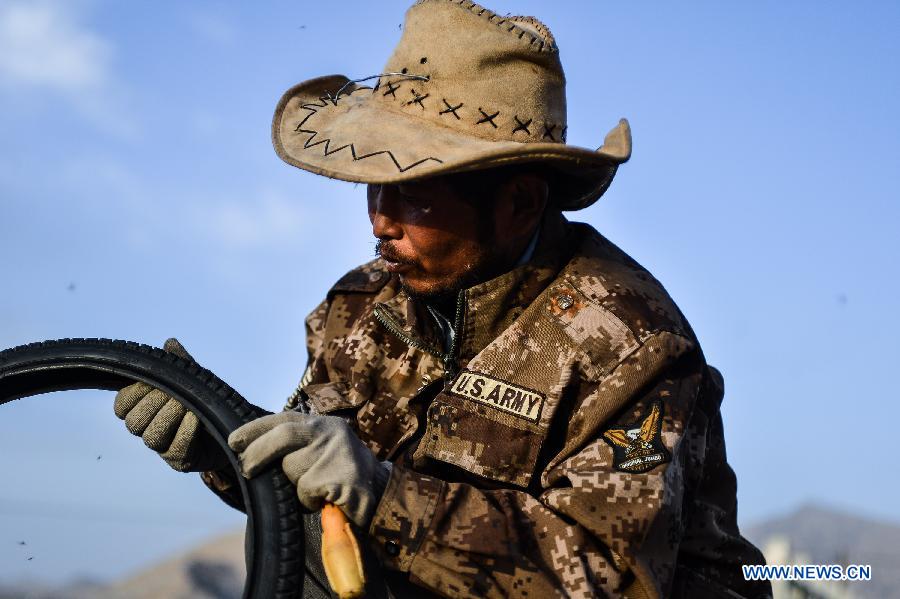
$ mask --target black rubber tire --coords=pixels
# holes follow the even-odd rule
[[[142,381],[175,397],[198,416],[207,429],[223,448],[237,471],[239,467],[236,457],[225,441],[232,430],[268,412],[251,404],[213,374],[195,363],[160,349],[131,342],[102,339],[64,339],[21,346],[0,352],[0,405],[16,399],[59,390],[86,389],[117,390],[136,381]],[[295,489],[278,467],[273,467],[248,481],[239,476],[248,521],[245,539],[247,574],[243,597],[257,599],[290,599],[302,596],[302,574],[304,570],[304,542],[300,506]]]

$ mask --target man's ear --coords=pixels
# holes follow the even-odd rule
[[[541,220],[549,198],[549,186],[545,178],[539,174],[524,172],[512,176],[503,186],[501,194],[505,196],[503,204],[506,204],[504,219],[506,225],[514,235],[530,235]]]

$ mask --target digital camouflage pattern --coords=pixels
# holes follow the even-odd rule
[[[453,597],[550,596],[707,596],[762,597],[771,593],[768,583],[744,582],[739,565],[765,563],[761,553],[740,535],[736,521],[736,480],[726,461],[720,407],[723,394],[722,377],[706,363],[693,331],[664,289],[647,271],[589,226],[568,222],[557,212],[546,217],[532,261],[492,280],[460,292],[454,344],[447,353],[438,328],[421,302],[408,298],[378,259],[344,275],[307,320],[309,360],[297,408],[345,416],[377,457],[395,464],[369,533],[398,596],[423,596],[426,591]]]

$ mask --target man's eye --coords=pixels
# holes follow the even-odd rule
[[[404,200],[410,207],[419,211],[427,213],[431,211],[432,206],[430,201],[426,199],[418,197],[412,196],[403,195]]]

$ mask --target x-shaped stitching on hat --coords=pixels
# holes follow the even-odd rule
[[[415,90],[411,90],[414,95],[414,99],[405,104],[409,105],[414,103],[419,105],[424,111],[425,108],[423,102],[430,94],[427,93],[423,95],[419,95]]]
[[[387,96],[389,93],[392,97],[396,98],[395,92],[399,89],[400,85],[395,85],[394,83],[389,81],[387,84],[387,88],[383,95],[383,96]]]
[[[557,125],[553,124],[545,124],[543,133],[542,138],[548,138],[555,142],[555,138],[552,132],[556,129]]]
[[[454,106],[447,102],[447,100],[442,98],[443,103],[448,108],[440,111],[439,114],[443,114],[450,113],[454,115],[458,121],[462,118],[456,113],[463,105],[463,103],[459,103],[458,105]]]
[[[494,129],[498,128],[497,124],[492,120],[500,114],[500,110],[490,115],[485,112],[480,106],[478,109],[484,117],[476,122],[476,124],[489,123]]]
[[[516,122],[516,126],[511,133],[515,133],[518,131],[524,131],[528,135],[532,134],[531,133],[528,127],[529,127],[533,120],[534,119],[529,119],[525,122],[521,121],[517,115],[513,115]]]

